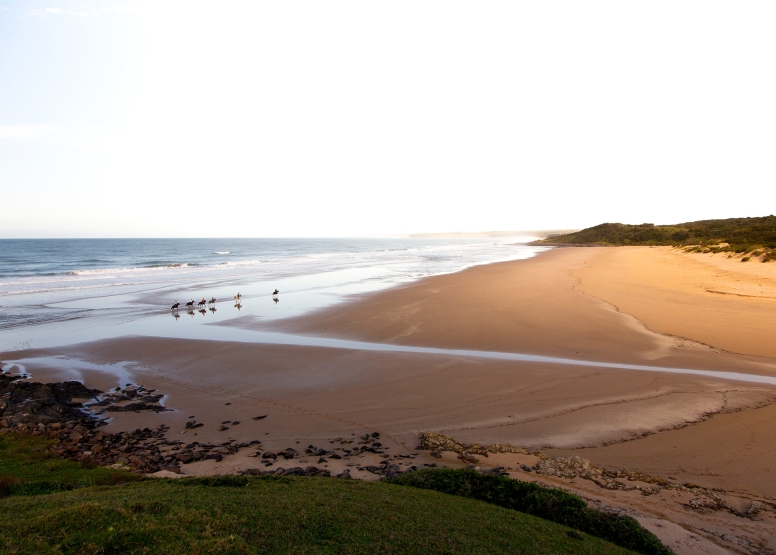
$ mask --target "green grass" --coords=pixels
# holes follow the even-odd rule
[[[225,476],[171,480],[143,479],[129,472],[104,468],[89,468],[75,462],[54,458],[45,452],[49,440],[22,434],[0,435],[0,470],[5,486],[0,495],[0,554],[185,554],[212,553],[235,554],[274,553],[415,553],[425,555],[440,553],[581,554],[625,554],[633,552],[574,529],[490,503],[422,489],[384,483],[371,483],[324,478],[292,478]]]
[[[728,251],[743,253],[766,249],[776,249],[776,216],[772,215],[766,217],[740,218],[720,220],[709,220],[669,225],[655,225],[651,224],[633,225],[614,223],[607,223],[568,234],[549,237],[536,243],[541,244],[630,245],[644,245],[699,246],[698,252],[711,252]],[[715,247],[721,243],[728,243],[728,247]]]
[[[514,480],[500,475],[482,474],[471,470],[451,469],[424,469],[387,480],[391,483],[443,492],[449,494],[481,500],[496,505],[536,516],[583,531],[646,555],[670,555],[671,551],[664,547],[657,537],[645,529],[633,518],[604,512],[589,508],[581,498],[559,489],[546,487],[539,484]]]
[[[98,485],[110,485],[139,479],[139,476],[126,471],[102,467],[91,466],[51,456],[45,450],[52,442],[39,436],[11,433],[0,436],[0,496],[40,494]]]
[[[425,490],[386,484],[322,478],[279,478],[259,477],[222,480],[146,480],[118,486],[96,487],[38,496],[17,496],[0,499],[0,512],[14,517],[0,520],[0,552],[12,554],[60,553],[65,554],[131,554],[135,553],[174,554],[220,553],[225,554],[272,553],[400,553],[429,555],[438,553],[527,554],[626,554],[631,552],[600,539],[539,518],[478,501]]]

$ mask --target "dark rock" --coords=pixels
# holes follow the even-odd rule
[[[284,450],[279,452],[278,455],[281,456],[287,460],[290,460],[298,456],[298,452],[294,449],[292,448],[288,448]]]
[[[267,417],[267,415],[259,415],[261,416],[253,417],[252,419],[257,421],[263,419]]]
[[[110,406],[105,410],[109,412],[122,412],[145,411],[163,412],[172,410],[160,405],[155,405],[139,402],[137,403],[131,403],[121,406]]]
[[[83,404],[73,402],[72,398],[89,398],[99,395],[99,391],[86,388],[79,382],[74,381],[44,384],[35,382],[20,381],[20,377],[6,374],[0,374],[0,397],[4,401],[0,407],[0,418],[6,422],[6,427],[13,427],[19,424],[50,424],[56,422],[62,422],[83,420],[87,422],[90,418],[89,414],[81,410]],[[92,427],[96,424],[93,420],[86,425]]]
[[[330,477],[331,475],[329,470],[324,469],[320,469],[316,467],[312,466],[305,467],[304,474],[305,476],[316,477]]]

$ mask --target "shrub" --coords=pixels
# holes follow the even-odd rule
[[[498,475],[488,475],[469,470],[441,469],[423,469],[385,480],[390,483],[433,490],[453,495],[472,498],[533,515],[588,533],[637,552],[648,555],[667,555],[672,553],[650,532],[641,527],[635,519],[591,509],[582,499],[559,489],[544,487],[534,483],[523,482]]]
[[[741,262],[746,262],[750,260],[750,257],[748,256],[746,256],[741,259]]]

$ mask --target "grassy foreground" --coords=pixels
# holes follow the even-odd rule
[[[436,553],[625,554],[631,551],[562,525],[489,503],[415,487],[324,478],[291,478],[230,476],[168,480],[139,479],[137,475],[121,470],[85,467],[75,462],[53,458],[44,452],[49,440],[18,434],[0,435],[0,515],[0,553],[17,554],[187,554],[210,553],[235,554],[272,553]]]
[[[54,553],[73,554],[149,553],[162,554],[224,553],[234,554],[255,553],[506,553],[556,554],[560,553],[623,554],[632,552],[548,521],[481,502],[425,490],[386,484],[321,478],[258,478],[205,481],[197,479],[145,481],[117,486],[88,488],[40,496],[12,496],[0,500],[0,513],[13,516],[0,521],[0,552],[12,554]]]
[[[90,466],[51,456],[45,450],[52,442],[39,436],[12,433],[0,436],[0,497],[11,495],[25,495],[42,494],[98,485],[111,485],[138,480],[139,476],[130,472],[104,467]]]

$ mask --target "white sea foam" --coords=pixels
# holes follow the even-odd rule
[[[313,277],[344,272],[349,277],[335,278],[344,280],[330,296],[343,295],[357,283],[369,283],[368,289],[409,281],[427,276],[455,272],[474,265],[528,257],[542,249],[513,243],[488,241],[380,240],[265,240],[234,240],[237,248],[221,249],[221,244],[210,245],[214,240],[125,242],[108,240],[102,242],[47,245],[43,243],[31,244],[41,248],[37,256],[27,254],[30,244],[21,244],[6,264],[0,252],[0,308],[12,307],[16,316],[13,320],[0,314],[0,326],[12,327],[35,323],[39,315],[24,323],[25,307],[69,307],[70,301],[78,301],[80,306],[105,308],[111,306],[109,302],[85,303],[87,299],[115,297],[120,306],[148,296],[152,291],[200,289],[203,283],[209,289],[220,283],[253,283],[282,280],[297,276],[310,276],[310,283],[334,285],[330,279]]]

